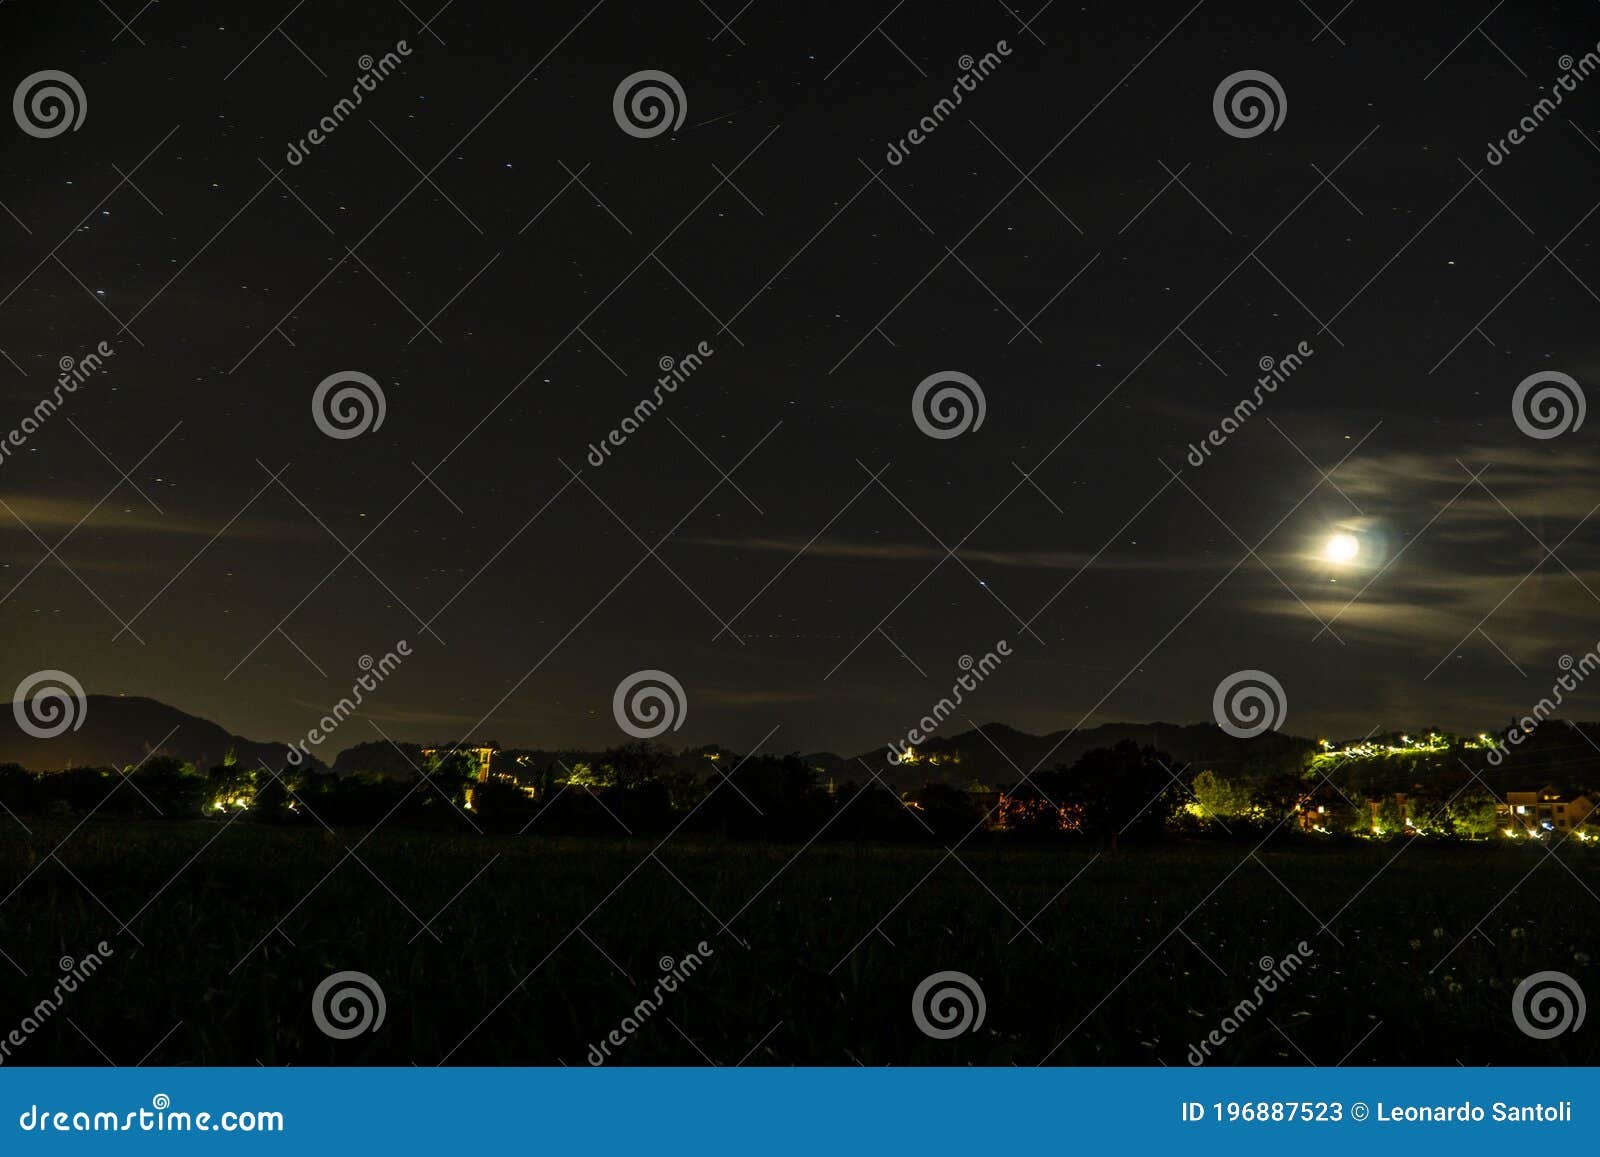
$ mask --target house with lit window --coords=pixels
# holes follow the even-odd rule
[[[1569,793],[1548,786],[1537,791],[1508,791],[1500,808],[1502,824],[1508,834],[1566,834],[1576,830],[1590,818],[1595,809],[1595,802],[1585,794]]]
[[[453,752],[471,757],[476,771],[476,777],[481,782],[487,780],[495,753],[500,749],[496,743],[475,743],[464,741],[460,743],[436,747],[422,747],[422,753],[425,758],[432,759],[442,753]]]
[[[1400,833],[1410,834],[1413,829],[1411,806],[1406,793],[1398,792],[1388,795],[1371,798],[1367,800],[1371,830],[1376,834],[1385,834],[1385,825],[1381,815],[1386,805],[1392,805],[1393,814],[1400,819]]]
[[[1049,799],[1036,787],[1030,783],[1023,783],[1009,790],[1002,790],[994,796],[995,802],[987,815],[994,817],[990,822],[996,830],[1030,829],[1035,830],[1079,831],[1082,826],[1085,809],[1081,803],[1059,804]]]

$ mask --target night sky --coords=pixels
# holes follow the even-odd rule
[[[41,669],[68,670],[91,692],[150,695],[259,740],[300,736],[352,685],[360,659],[409,640],[413,654],[323,753],[384,735],[421,742],[471,734],[522,747],[620,743],[610,704],[619,680],[646,667],[671,672],[689,700],[675,743],[862,752],[905,733],[975,657],[1008,640],[1012,653],[946,730],[994,719],[1036,732],[1116,720],[1205,720],[1218,682],[1239,669],[1267,670],[1286,688],[1288,732],[1341,736],[1428,725],[1475,732],[1526,711],[1600,635],[1594,436],[1600,417],[1551,439],[1528,437],[1512,418],[1517,383],[1546,370],[1600,383],[1600,75],[1587,79],[1496,166],[1484,156],[1600,37],[1596,4],[1279,4],[948,6],[734,4],[372,5],[44,4],[0,5],[5,91],[42,69],[70,73],[87,97],[80,128],[42,139],[3,125],[0,432],[14,429],[56,382],[58,362],[108,342],[116,354],[0,465],[0,687]],[[923,435],[910,408],[918,383],[943,370],[971,375],[986,399],[983,425],[946,440]],[[612,111],[617,85],[641,69],[670,73],[686,95],[682,125],[647,139],[624,133]],[[382,426],[335,440],[313,422],[312,392],[340,370],[371,375],[386,399]],[[1241,138],[1218,127],[1212,94],[1241,69],[1270,73],[1287,97],[1278,128]],[[1261,375],[1303,341],[1313,353],[1201,467],[1185,460]],[[659,360],[715,351],[599,468],[586,457],[656,384]],[[299,165],[285,155],[400,40],[410,53]],[[885,155],[1000,40],[1010,52],[899,165]],[[1360,547],[1348,563],[1324,557],[1341,533]],[[1600,716],[1598,687],[1566,714]]]

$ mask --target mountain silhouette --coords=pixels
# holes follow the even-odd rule
[[[203,770],[220,764],[231,750],[241,765],[254,766],[261,760],[274,770],[283,767],[289,749],[285,744],[253,741],[230,733],[219,725],[150,698],[91,694],[86,696],[80,726],[48,739],[36,738],[21,729],[17,709],[0,716],[0,763],[16,763],[32,770],[45,771],[82,766],[128,766],[152,754],[168,755],[191,762]]]
[[[875,769],[890,786],[906,789],[936,782],[964,788],[974,781],[990,786],[1017,782],[1026,773],[1072,763],[1088,751],[1111,747],[1125,740],[1158,749],[1175,759],[1174,774],[1189,764],[1230,775],[1282,765],[1284,755],[1311,749],[1312,741],[1272,731],[1249,740],[1231,736],[1214,724],[1110,723],[1071,732],[1062,730],[1036,736],[995,721],[947,737],[937,734],[916,748],[919,759],[912,763],[890,763],[888,745],[830,766],[824,761],[838,757],[813,757],[841,782],[865,782]]]
[[[1310,740],[1272,732],[1253,739],[1236,739],[1213,724],[1109,723],[1086,729],[1034,735],[994,721],[950,736],[936,735],[917,747],[918,759],[912,763],[890,763],[886,745],[850,758],[825,751],[804,756],[805,762],[836,783],[871,783],[875,770],[890,787],[907,790],[935,782],[963,788],[977,782],[989,787],[1018,782],[1026,773],[1072,763],[1088,751],[1129,740],[1164,751],[1174,759],[1174,774],[1189,764],[1232,776],[1280,766],[1286,756],[1310,749]],[[13,712],[0,717],[0,760],[41,772],[79,766],[129,766],[154,753],[169,755],[206,769],[220,764],[231,750],[241,765],[284,768],[289,748],[284,743],[252,740],[228,732],[224,727],[151,698],[136,696],[88,695],[81,725],[46,740],[25,733]],[[361,770],[407,775],[420,758],[420,748],[409,762],[386,742],[361,744],[340,752],[331,764],[337,772]],[[503,753],[508,757],[523,754],[534,767],[554,763],[558,754],[565,763],[599,760],[604,753],[567,750],[557,753],[516,749]],[[685,756],[686,766],[700,771],[704,761]]]

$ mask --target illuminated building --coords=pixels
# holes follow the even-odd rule
[[[1586,821],[1596,806],[1589,797],[1581,794],[1569,794],[1548,786],[1538,791],[1508,791],[1500,810],[1505,829],[1512,832],[1537,834],[1546,833],[1568,833]]]

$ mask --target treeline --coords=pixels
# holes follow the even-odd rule
[[[353,759],[381,765],[336,772],[307,768],[247,767],[229,758],[211,770],[159,755],[131,767],[36,772],[0,764],[0,805],[13,814],[227,820],[313,827],[392,825],[437,830],[556,835],[663,835],[671,831],[754,840],[852,840],[948,842],[965,837],[1120,844],[1179,837],[1258,838],[1262,831],[1388,836],[1414,832],[1480,839],[1497,829],[1497,794],[1554,784],[1582,790],[1598,763],[1587,736],[1564,731],[1531,737],[1513,761],[1491,768],[1480,744],[1428,732],[1425,741],[1398,735],[1366,741],[1359,751],[1330,749],[1217,769],[1178,762],[1161,751],[1126,740],[1008,784],[929,785],[908,792],[891,789],[862,762],[858,779],[828,775],[798,755],[738,755],[716,747],[680,752],[640,741],[599,753],[546,754],[501,762],[482,780],[470,751],[431,752],[414,745],[377,745]]]
[[[561,759],[478,780],[475,762],[467,752],[427,757],[420,748],[401,751],[406,774],[391,766],[383,772],[252,768],[230,761],[209,770],[159,755],[127,769],[89,768],[36,774],[14,765],[0,766],[0,803],[15,814],[183,819],[203,816],[249,822],[316,827],[388,825],[434,829],[558,835],[662,835],[670,831],[777,842],[813,839],[946,842],[1002,824],[1019,838],[1054,838],[1075,835],[1140,839],[1161,833],[1183,790],[1160,753],[1128,743],[1086,755],[1072,767],[1039,774],[1033,788],[964,790],[939,784],[900,794],[863,771],[862,782],[828,780],[798,755],[703,756],[696,763],[657,745],[639,741],[571,763]]]

